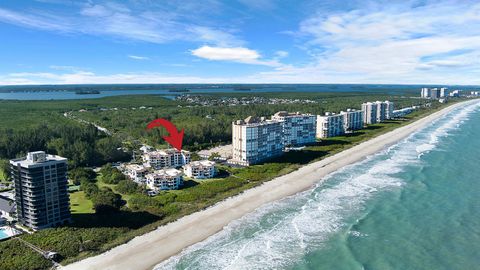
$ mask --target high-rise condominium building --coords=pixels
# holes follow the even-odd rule
[[[289,113],[285,111],[280,111],[272,116],[272,120],[283,121],[284,143],[285,146],[298,146],[307,144],[315,142],[316,130],[316,115],[296,113]]]
[[[377,123],[377,107],[378,107],[376,103],[368,102],[362,104],[363,118],[363,122],[366,124],[373,124]]]
[[[173,168],[182,166],[190,162],[190,152],[185,150],[179,151],[175,149],[165,149],[149,152],[143,154],[143,162],[146,167],[150,167],[157,170],[164,168]]]
[[[358,130],[363,128],[363,111],[359,110],[349,109],[346,110],[348,111],[341,111],[340,113],[343,117],[344,131],[347,132],[351,132],[355,130]]]
[[[384,102],[386,107],[385,110],[385,119],[391,119],[395,116],[393,114],[394,108],[394,103],[389,101],[386,101]]]
[[[380,101],[376,101],[375,103],[377,106],[377,122],[381,122],[385,120],[386,118],[386,107],[387,107],[385,103]]]
[[[343,118],[345,117],[341,114],[336,114],[327,112],[324,116],[317,115],[317,135],[315,135],[319,138],[325,138],[337,136],[344,134],[344,123]]]
[[[20,223],[35,230],[61,225],[71,220],[69,198],[67,190],[67,159],[62,157],[46,154],[42,151],[30,153],[24,158],[10,160],[11,172],[11,176],[14,182],[15,192],[15,199],[17,207],[17,216]]]
[[[421,97],[424,98],[430,98],[431,96],[431,89],[429,88],[421,88]]]
[[[232,138],[233,150],[231,163],[249,166],[249,165],[258,163],[280,155],[283,153],[284,144],[283,121],[275,120],[267,120],[263,117],[261,118],[251,117],[251,116],[243,120],[239,120],[232,123]]]
[[[447,97],[449,93],[448,92],[448,88],[442,87],[444,88],[440,88],[440,97]]]

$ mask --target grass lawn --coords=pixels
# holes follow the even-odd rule
[[[72,214],[83,214],[94,213],[92,201],[86,198],[84,191],[75,191],[77,192],[70,193],[70,197],[71,209]]]

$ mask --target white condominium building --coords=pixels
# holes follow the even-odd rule
[[[353,109],[347,109],[347,111],[341,111],[340,113],[343,117],[344,131],[346,132],[350,132],[356,130],[362,129],[363,127],[363,111],[359,110],[358,111]]]
[[[391,119],[395,116],[393,114],[394,108],[394,103],[389,101],[386,101],[384,102],[386,107],[385,112],[385,119]]]
[[[375,103],[377,106],[377,122],[381,122],[385,120],[386,118],[386,103],[380,101],[376,101]]]
[[[283,121],[284,143],[285,146],[298,146],[307,144],[315,142],[316,130],[316,115],[296,113],[289,113],[285,111],[280,111],[272,116],[272,120]]]
[[[239,120],[232,123],[232,138],[233,150],[231,163],[243,165],[247,165],[256,164],[282,154],[284,146],[283,129],[283,121],[275,120],[267,120],[263,117],[261,118],[251,117],[251,116],[243,120]]]
[[[190,152],[184,150],[180,151],[173,149],[165,149],[163,150],[158,150],[150,152],[145,153],[143,156],[144,165],[152,168],[156,170],[164,168],[178,167],[190,163]]]
[[[180,186],[183,185],[183,179],[182,172],[178,170],[170,168],[172,169],[161,170],[157,170],[152,173],[146,175],[146,183],[149,189],[156,191],[163,190],[170,190],[179,189]]]
[[[317,117],[317,137],[320,138],[325,138],[337,136],[344,134],[344,126],[343,117],[345,117],[341,114],[336,114],[327,112],[324,117],[319,115]]]
[[[194,161],[184,166],[184,172],[186,176],[197,179],[201,179],[210,178],[214,177],[216,172],[215,166],[216,162],[207,160],[203,160],[201,161]]]
[[[147,168],[144,167],[144,166],[136,164],[129,164],[125,166],[126,173],[129,178],[134,181],[138,183],[144,183],[145,181],[145,177],[148,172]]]
[[[368,102],[362,104],[363,118],[363,123],[368,124],[373,124],[377,123],[377,107],[378,107],[376,103]]]
[[[431,96],[431,89],[429,88],[421,88],[421,98],[430,98]]]
[[[440,88],[440,97],[447,97],[448,95],[448,88]]]
[[[437,99],[445,97],[449,96],[448,95],[448,88],[422,88],[421,91],[421,96],[422,98]]]

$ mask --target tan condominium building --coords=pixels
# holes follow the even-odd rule
[[[183,176],[182,171],[171,168],[169,169],[161,170],[157,170],[153,172],[146,175],[146,183],[148,188],[152,190],[157,192],[161,190],[172,190],[179,189],[183,184]]]
[[[158,150],[150,152],[143,154],[143,162],[146,167],[150,167],[156,170],[164,168],[173,168],[182,166],[190,162],[190,152],[185,150],[179,151],[175,149],[161,149],[163,150]]]
[[[148,172],[148,169],[141,165],[135,164],[129,164],[125,166],[125,171],[127,176],[132,180],[138,183],[144,183],[145,181],[145,177]]]
[[[284,149],[283,126],[283,121],[275,120],[268,120],[263,117],[259,118],[250,116],[244,120],[239,120],[232,123],[232,141],[233,147],[232,154],[233,158],[229,162],[231,163],[248,166],[249,165],[259,163],[282,154]]]
[[[363,111],[360,110],[348,109],[345,111],[341,111],[340,113],[343,117],[343,119],[344,131],[348,133],[353,131],[358,130],[363,128]]]
[[[200,161],[193,161],[188,164],[184,166],[184,172],[186,176],[197,179],[201,179],[210,178],[214,177],[216,173],[215,164],[217,164],[213,161],[207,160],[202,160]]]
[[[272,120],[283,121],[284,145],[287,146],[299,146],[315,142],[316,130],[316,115],[308,114],[302,114],[298,112],[294,113],[289,113],[285,111],[280,111],[272,116]]]
[[[340,114],[336,114],[327,112],[324,116],[317,115],[317,137],[320,138],[325,138],[337,136],[344,134],[344,124],[343,120],[344,116]]]

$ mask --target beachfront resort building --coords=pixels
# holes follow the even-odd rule
[[[283,152],[284,144],[283,121],[275,120],[268,120],[263,117],[259,118],[250,116],[244,120],[239,120],[232,123],[232,142],[233,148],[232,152],[233,159],[228,161],[233,164],[248,166],[252,164],[256,164],[274,157],[281,155]]]
[[[132,180],[135,182],[140,184],[145,182],[145,177],[148,172],[148,169],[141,165],[135,164],[127,164],[125,167],[125,171],[127,176]]]
[[[49,155],[42,151],[28,153],[26,157],[17,159],[10,160],[11,176],[14,182],[15,192],[15,200],[16,204],[18,221],[23,225],[35,230],[61,225],[71,221],[69,197],[67,190],[67,159],[59,156]]]
[[[186,176],[197,179],[202,179],[211,178],[215,176],[216,172],[215,163],[214,161],[206,160],[202,160],[200,161],[194,161],[184,166],[184,172]]]
[[[377,101],[375,102],[367,102],[362,104],[363,120],[364,124],[373,124],[381,122],[385,120],[393,118],[394,103],[389,101],[380,102],[382,101]]]
[[[363,118],[363,123],[366,124],[373,124],[377,123],[377,107],[378,107],[376,103],[368,102],[362,104]]]
[[[448,88],[443,88],[422,88],[421,91],[421,96],[422,98],[431,99],[438,99],[446,97],[449,95],[448,92]]]
[[[341,135],[345,133],[344,128],[344,120],[343,122],[344,117],[342,114],[338,114],[327,112],[324,116],[318,115],[317,118],[317,138],[327,138]]]
[[[363,127],[363,111],[360,110],[348,109],[345,111],[341,111],[340,113],[343,117],[343,121],[344,131],[347,133],[357,130],[362,129]]]
[[[183,185],[183,176],[182,172],[176,169],[171,168],[169,169],[161,170],[157,170],[153,172],[146,175],[146,183],[149,189],[153,190],[153,191],[157,192],[161,190],[174,190],[179,189],[180,186]]]
[[[283,121],[284,145],[287,146],[299,146],[314,143],[316,139],[316,115],[308,114],[302,114],[298,112],[294,113],[289,113],[285,111],[280,111],[272,116],[272,120]]]
[[[158,170],[164,168],[174,168],[182,166],[190,162],[190,152],[185,150],[179,151],[175,149],[163,149],[144,153],[143,158],[144,166],[153,168],[154,170]]]

